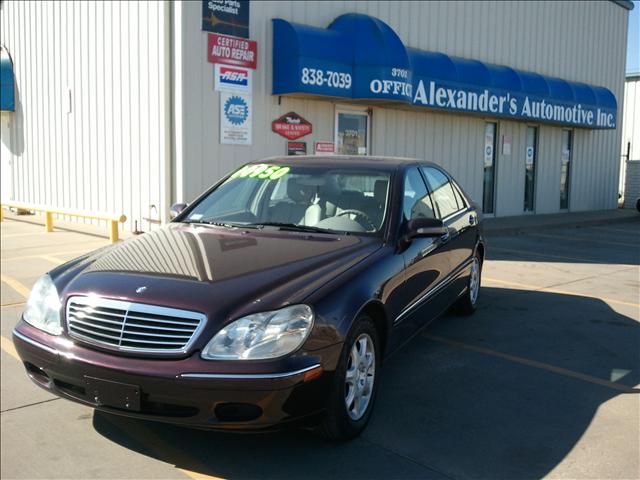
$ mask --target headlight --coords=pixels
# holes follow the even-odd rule
[[[34,285],[29,296],[23,316],[24,320],[35,327],[53,335],[59,335],[62,331],[60,315],[61,304],[57,290],[49,275],[44,275]]]
[[[254,314],[236,320],[219,331],[206,346],[201,354],[202,358],[209,360],[245,360],[268,359],[279,357],[292,352],[301,346],[306,339],[313,326],[314,316],[310,307],[306,305],[296,305],[273,311]]]

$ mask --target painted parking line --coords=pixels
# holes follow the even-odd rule
[[[103,415],[103,418],[109,422],[111,426],[117,430],[124,436],[132,438],[137,442],[147,447],[161,460],[168,455],[176,463],[175,468],[194,480],[224,480],[223,477],[219,477],[201,473],[188,469],[178,467],[177,464],[188,464],[202,471],[208,471],[209,469],[206,465],[189,455],[183,450],[166,441],[164,438],[154,432],[149,428],[140,423],[135,424],[131,429],[124,430],[117,424],[117,420],[110,415]]]
[[[490,256],[490,252],[494,250],[507,252],[514,253],[521,255],[539,257],[557,259],[575,261],[583,263],[590,263],[597,264],[602,263],[591,259],[577,257],[535,252],[524,250],[513,249],[493,246],[491,246],[489,252],[489,260],[491,260]]]
[[[628,229],[616,228],[611,228],[607,226],[591,226],[589,227],[583,227],[581,228],[588,229],[596,229],[600,231],[604,231],[617,233],[636,234],[636,236],[639,232],[637,229],[633,228]]]
[[[639,308],[640,308],[640,304],[631,302],[627,302],[607,297],[598,296],[586,293],[558,289],[550,287],[544,287],[497,279],[489,277],[482,277],[482,282],[487,281],[491,283],[495,283],[507,286],[516,287],[526,290],[541,292],[545,292],[566,295],[577,296],[596,299],[609,303],[617,304]]]
[[[15,359],[19,361],[21,361],[19,356],[14,346],[12,341],[3,336],[0,336],[0,345],[1,349]]]
[[[22,283],[16,279],[3,273],[0,276],[0,280],[5,283],[9,286],[14,290],[25,298],[28,298],[30,292],[30,288],[29,288]]]
[[[27,303],[23,301],[19,301],[21,302],[14,302],[0,305],[1,308],[8,308],[16,306],[24,305]]]
[[[602,386],[625,393],[640,394],[640,388],[634,388],[571,370],[545,363],[501,352],[487,348],[471,344],[461,342],[425,333],[421,335],[429,340],[456,348],[474,352],[506,360],[512,362],[561,375],[575,379]]]
[[[11,257],[7,257],[0,259],[0,261],[4,262],[9,261],[16,261],[47,257],[53,258],[57,258],[58,255],[79,254],[85,254],[93,250],[100,248],[105,245],[100,246],[96,246],[95,249],[83,249],[71,250],[67,251],[55,252],[49,255],[41,254],[34,254],[21,256]]]
[[[530,236],[542,238],[556,239],[567,240],[569,237],[573,241],[581,241],[613,246],[622,246],[629,247],[638,248],[638,244],[622,242],[618,242],[605,240],[591,239],[582,237],[574,236],[570,237],[566,236],[562,235],[535,233],[529,233],[528,235]]]
[[[66,262],[66,260],[64,260],[52,255],[41,255],[38,257],[57,265],[60,265]]]

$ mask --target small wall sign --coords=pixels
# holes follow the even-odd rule
[[[210,33],[208,36],[208,61],[211,63],[218,63],[243,67],[252,69],[256,69],[257,65],[257,42],[225,35]]]
[[[503,135],[502,138],[502,154],[505,156],[511,155],[512,145],[511,137],[508,135]]]
[[[252,107],[251,103],[252,97],[247,95],[234,94],[226,92],[221,92],[220,97],[220,144],[251,145],[252,131]]]
[[[306,142],[298,141],[288,141],[287,144],[287,155],[307,155],[307,146]]]
[[[272,122],[272,131],[290,140],[294,140],[312,133],[312,124],[294,112],[289,112]]]
[[[202,30],[212,32],[225,34],[245,38],[249,38],[249,22],[250,0],[202,0]]]
[[[322,141],[317,141],[319,142],[315,142],[315,153],[318,154],[329,155],[333,155],[335,152],[335,146],[334,142]]]
[[[252,92],[252,70],[240,67],[217,64],[214,66],[215,72],[215,90],[236,93],[248,94],[249,96]]]

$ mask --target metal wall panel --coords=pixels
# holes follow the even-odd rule
[[[232,146],[219,144],[219,94],[213,90],[213,65],[206,62],[206,34],[200,30],[200,4],[195,2],[176,5],[181,11],[178,29],[183,42],[177,71],[183,86],[176,94],[181,95],[183,148],[177,150],[178,162],[184,162],[184,179],[173,188],[182,195],[176,200],[190,200],[224,174],[246,161],[285,153],[286,140],[270,131],[270,121],[292,109],[313,123],[314,133],[304,138],[311,153],[314,140],[333,140],[335,103],[329,101],[271,97],[271,18],[277,18],[325,28],[338,15],[354,12],[372,15],[388,23],[408,46],[491,62],[571,80],[604,86],[612,90],[621,104],[624,75],[627,11],[610,1],[540,1],[379,2],[327,1],[322,2],[262,1],[251,3],[251,38],[258,42],[259,53],[258,68],[254,73],[253,102],[253,142],[251,146]],[[372,107],[372,153],[383,155],[409,155],[436,161],[452,172],[475,199],[481,200],[484,122],[493,120],[475,116],[441,113],[431,110]],[[618,149],[621,129],[611,131],[575,130],[570,199],[570,210],[615,208],[618,182]],[[498,147],[496,213],[500,216],[522,214],[524,189],[525,122],[499,120],[498,135],[507,134],[512,138],[512,153],[506,157]],[[536,188],[536,213],[559,212],[561,145],[561,128],[545,125],[539,128],[538,166]]]
[[[132,229],[135,221],[146,231],[150,225],[142,219],[149,216],[151,204],[159,210],[150,213],[157,218],[166,201],[164,164],[166,159],[165,94],[165,54],[164,39],[165,9],[162,2],[66,1],[62,2],[3,1],[0,10],[0,40],[9,50],[14,60],[19,103],[15,115],[10,118],[3,116],[2,143],[3,162],[11,162],[13,200],[86,210],[123,213],[129,218],[125,228]]]
[[[414,2],[336,1],[326,2],[254,1],[251,5],[251,38],[258,42],[258,68],[254,74],[252,146],[232,146],[219,144],[219,94],[213,90],[213,65],[207,62],[207,35],[201,31],[201,2],[177,2],[173,4],[175,23],[171,40],[163,26],[168,22],[167,7],[160,2],[10,2],[0,4],[0,38],[14,57],[20,107],[8,124],[2,119],[3,163],[7,148],[11,151],[13,197],[18,200],[75,208],[123,212],[143,230],[150,228],[142,217],[164,215],[170,200],[190,200],[226,173],[246,161],[285,153],[286,140],[271,132],[270,121],[292,109],[313,123],[314,133],[304,138],[311,152],[315,140],[333,140],[335,111],[333,102],[271,96],[271,19],[276,17],[324,28],[342,13],[357,12],[373,15],[388,23],[408,46],[455,55],[611,88],[621,105],[624,75],[627,11],[610,1],[518,1]],[[372,108],[372,154],[409,155],[434,160],[449,169],[476,200],[481,198],[484,122],[492,119],[420,109]],[[575,130],[570,201],[570,210],[616,208],[621,128],[614,131]],[[504,156],[498,147],[496,215],[515,215],[523,212],[525,123],[500,120],[498,134],[512,137],[512,154]],[[559,211],[561,127],[540,126],[535,212],[547,213]],[[167,101],[167,60],[171,44],[175,49],[174,119]],[[172,180],[166,174],[172,137],[175,141]],[[161,210],[159,214],[148,211],[151,204]],[[174,136],[167,134],[173,120]],[[71,89],[71,113],[67,113]]]

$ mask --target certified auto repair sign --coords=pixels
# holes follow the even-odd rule
[[[233,65],[252,69],[256,69],[257,63],[257,42],[232,36],[213,33],[208,33],[208,62],[219,64]]]
[[[294,112],[289,112],[282,116],[272,122],[272,131],[290,140],[294,140],[312,133],[312,124]]]

